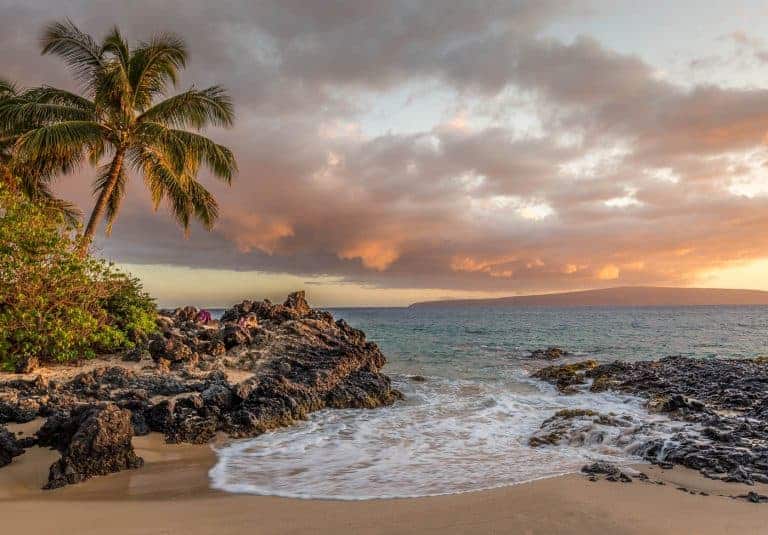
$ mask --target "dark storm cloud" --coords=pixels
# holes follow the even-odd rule
[[[44,21],[68,16],[88,31],[99,34],[116,22],[129,35],[143,39],[160,30],[179,32],[190,42],[191,63],[181,85],[221,83],[232,89],[239,119],[235,130],[211,134],[234,148],[242,170],[232,190],[212,185],[222,204],[222,220],[211,234],[198,229],[185,241],[163,213],[153,214],[139,180],[135,181],[113,238],[101,244],[106,254],[120,261],[338,276],[379,286],[509,290],[557,289],[611,283],[687,283],[701,270],[763,255],[768,246],[766,198],[732,195],[731,181],[758,172],[768,125],[768,91],[705,86],[685,88],[668,81],[639,57],[613,52],[586,35],[568,43],[542,36],[542,29],[585,5],[546,1],[243,1],[27,2],[0,0],[0,72],[27,84],[42,82],[73,86],[57,60],[38,56],[36,38]],[[409,84],[431,82],[473,106],[507,106],[513,116],[520,101],[529,103],[523,112],[536,116],[538,127],[524,136],[515,124],[454,124],[447,120],[421,132],[366,136],[357,130],[368,103]],[[61,194],[87,204],[89,169],[61,180]]]

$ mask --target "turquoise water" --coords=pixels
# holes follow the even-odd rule
[[[712,307],[648,308],[540,308],[417,309],[405,308],[389,309],[361,308],[332,310],[334,315],[365,331],[369,339],[377,342],[389,359],[389,369],[404,373],[433,374],[450,377],[493,377],[500,368],[516,364],[533,349],[557,346],[590,358],[629,360],[654,359],[669,355],[748,358],[768,354],[768,307]]]
[[[629,360],[658,358],[671,354],[711,357],[752,357],[768,354],[768,307],[693,307],[685,308],[634,308],[341,309],[331,310],[379,344],[389,360],[385,370],[406,399],[390,407],[370,411],[350,410],[319,411],[300,425],[233,443],[219,450],[219,462],[211,472],[212,486],[226,491],[313,498],[360,499],[434,495],[486,489],[577,471],[587,460],[604,459],[628,463],[638,461],[638,448],[649,439],[670,435],[679,424],[645,411],[642,400],[625,395],[587,392],[572,396],[561,395],[551,386],[530,378],[531,372],[549,363],[528,359],[530,350],[556,345],[575,353],[572,359]],[[547,417],[564,408],[589,408],[630,418],[634,425],[623,429],[586,427],[576,430],[564,444],[532,449],[527,441]],[[426,382],[412,381],[412,375],[426,376]]]

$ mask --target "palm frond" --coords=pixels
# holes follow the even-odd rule
[[[8,132],[22,132],[42,125],[65,121],[92,121],[95,117],[91,111],[63,104],[43,102],[29,98],[24,94],[18,97],[6,99],[0,102],[0,128]]]
[[[191,209],[189,206],[188,197],[179,180],[179,175],[175,174],[161,155],[150,150],[144,149],[139,158],[142,162],[144,179],[152,198],[154,208],[156,211],[163,199],[167,199],[174,217],[184,229],[188,229]]]
[[[145,182],[151,194],[154,208],[157,209],[163,200],[167,201],[168,206],[174,218],[187,233],[193,216],[207,229],[211,229],[219,215],[218,205],[213,195],[189,174],[181,175],[175,174],[164,159],[162,154],[146,148],[134,152],[131,158],[135,164],[141,166]]]
[[[76,227],[80,222],[82,217],[82,213],[76,205],[70,202],[57,197],[55,195],[47,184],[43,182],[37,182],[27,179],[22,181],[22,189],[28,198],[61,214],[69,226]]]
[[[23,165],[36,166],[42,169],[53,166],[70,168],[78,163],[86,150],[91,150],[103,144],[105,136],[109,134],[104,127],[94,121],[65,121],[35,128],[20,135],[14,146],[16,156]]]
[[[183,130],[167,128],[157,123],[143,123],[141,127],[143,131],[152,133],[144,138],[141,142],[154,146],[157,151],[166,152],[176,158],[183,154],[183,167],[194,176],[199,166],[204,164],[214,176],[229,184],[237,171],[237,164],[233,153],[227,147],[217,144],[205,136]],[[174,159],[174,170],[180,171],[178,159]]]
[[[53,178],[78,166],[87,157],[94,166],[110,153],[121,157],[100,170],[94,187],[103,192],[114,165],[118,165],[118,180],[107,201],[106,215],[108,235],[117,217],[131,167],[143,175],[155,208],[166,201],[175,219],[187,230],[193,217],[210,229],[218,216],[218,206],[213,196],[197,179],[200,168],[205,167],[217,178],[229,184],[237,171],[237,163],[231,150],[192,130],[201,130],[207,126],[230,127],[234,121],[234,109],[229,95],[220,85],[201,90],[194,88],[157,103],[170,86],[178,83],[180,71],[187,65],[187,50],[183,41],[173,34],[161,34],[133,48],[117,28],[113,28],[100,44],[69,20],[48,25],[42,37],[42,53],[60,56],[89,92],[85,97],[50,87],[21,91],[0,79],[0,170],[19,176],[28,176],[29,188],[53,199],[50,188]],[[89,243],[102,217],[102,210],[93,212],[85,231],[85,244]]]
[[[114,116],[118,114],[125,118],[133,117],[133,91],[128,78],[128,74],[119,61],[112,61],[107,63],[101,71],[98,79],[95,84],[95,103],[98,110],[103,110],[108,114]]]
[[[149,42],[142,43],[132,52],[129,71],[129,80],[134,92],[134,108],[138,110],[145,110],[151,105],[153,98],[166,90],[169,82],[176,86],[178,82],[178,72],[186,66],[187,56],[186,46],[182,39],[172,34],[161,34],[156,36]]]
[[[173,135],[171,130],[161,124],[157,123],[144,122],[137,125],[135,138],[137,144],[153,151],[158,154],[161,154],[165,164],[177,174],[181,174],[187,166],[187,155],[188,149],[179,138]]]
[[[130,47],[122,35],[118,27],[114,26],[104,40],[102,44],[102,50],[104,54],[111,54],[122,66],[126,73],[128,72],[131,55]]]
[[[81,31],[71,20],[68,19],[64,21],[51,23],[45,28],[41,39],[42,55],[51,54],[60,56],[79,80],[85,85],[86,89],[93,89],[93,85],[96,80],[96,74],[103,66],[103,57],[101,48],[91,36]]]
[[[196,218],[207,230],[211,230],[219,216],[218,204],[213,195],[199,182],[195,180],[190,180],[187,188],[191,204],[194,210]]]
[[[42,86],[28,89],[20,94],[24,99],[40,103],[55,104],[66,106],[96,114],[96,108],[94,102],[86,98],[71,92],[49,86]]]
[[[222,145],[217,144],[210,139],[202,135],[182,130],[171,130],[171,133],[183,143],[187,149],[187,159],[198,164],[205,164],[214,176],[220,179],[227,184],[231,184],[231,180],[237,172],[238,168],[234,155],[230,149]]]
[[[234,110],[231,99],[226,90],[219,86],[213,86],[203,90],[192,89],[164,100],[156,104],[138,117],[137,121],[156,122],[168,126],[179,128],[191,127],[199,130],[209,125],[227,127],[231,127],[234,122]]]
[[[0,98],[6,98],[15,96],[18,92],[17,86],[11,81],[6,79],[0,78]]]

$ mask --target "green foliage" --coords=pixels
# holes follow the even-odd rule
[[[0,110],[5,110],[8,114],[0,123],[0,183],[17,186],[31,199],[60,211],[74,225],[81,217],[80,210],[70,203],[54,196],[50,183],[56,173],[69,171],[66,162],[58,162],[53,159],[39,160],[32,166],[14,160],[14,148],[21,134],[35,125],[44,123],[46,114],[55,114],[57,110],[65,113],[68,108],[76,109],[79,103],[67,97],[72,95],[55,89],[45,87],[26,91],[24,99],[19,88],[9,81],[0,78]]]
[[[116,270],[112,265],[89,256],[82,257],[75,251],[80,238],[61,213],[44,204],[33,202],[7,184],[0,184],[0,366],[7,369],[15,366],[16,362],[25,357],[34,356],[43,361],[63,361],[92,357],[101,352],[109,352],[131,347],[134,343],[154,331],[155,308],[152,299],[142,290],[138,281]]]
[[[107,283],[109,291],[108,297],[102,303],[102,307],[106,311],[112,325],[127,337],[132,344],[144,341],[157,329],[156,320],[156,308],[154,300],[145,292],[137,279],[120,272],[110,271]]]
[[[12,139],[13,166],[27,171],[21,175],[41,177],[32,184],[43,188],[54,175],[77,168],[86,158],[94,165],[101,163],[94,187],[98,199],[84,233],[83,247],[90,243],[102,218],[106,218],[106,231],[110,233],[126,191],[127,174],[131,171],[142,175],[156,208],[165,201],[174,217],[187,233],[194,218],[209,230],[219,216],[217,201],[198,179],[199,170],[206,167],[212,176],[229,185],[238,168],[232,150],[198,133],[206,127],[231,127],[234,121],[234,109],[228,93],[218,85],[203,89],[193,88],[172,96],[167,96],[187,62],[187,49],[183,40],[171,34],[160,34],[147,41],[131,45],[115,27],[101,40],[94,39],[68,20],[48,25],[42,35],[43,54],[57,55],[66,64],[82,85],[84,96],[49,87],[21,90],[10,84],[0,85],[0,139]]]

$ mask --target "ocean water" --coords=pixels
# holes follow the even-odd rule
[[[493,488],[576,471],[588,460],[605,459],[629,463],[639,460],[640,446],[650,438],[670,435],[682,425],[648,413],[639,399],[613,393],[561,395],[551,386],[530,378],[531,372],[550,363],[529,359],[530,350],[556,345],[575,353],[569,360],[593,358],[603,361],[653,359],[673,354],[710,358],[723,357],[747,358],[768,354],[768,307],[602,308],[493,308],[459,309],[446,307],[433,309],[336,309],[331,312],[366,332],[369,339],[378,343],[389,360],[385,371],[406,397],[391,407],[372,410],[326,410],[312,415],[308,421],[251,439],[235,441],[217,450],[219,461],[210,473],[212,486],[224,491],[309,498],[360,499],[438,495]],[[583,425],[563,444],[534,448],[527,445],[532,434],[556,411],[567,408],[588,408],[626,418],[632,425],[622,428]],[[426,382],[413,381],[414,374],[426,377]]]

